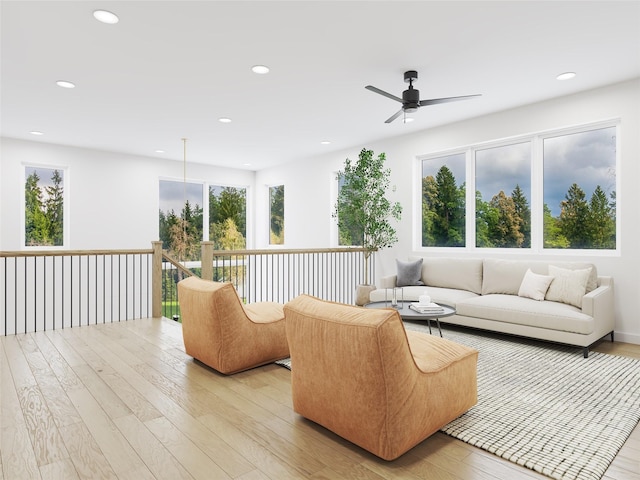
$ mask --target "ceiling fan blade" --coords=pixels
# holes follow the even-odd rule
[[[398,112],[393,115],[388,119],[384,122],[386,123],[390,123],[396,119],[403,111],[403,109],[400,109]]]
[[[468,99],[481,96],[480,94],[475,94],[477,95],[472,95],[452,97],[448,97],[435,99],[421,100],[420,102],[420,106],[425,106],[438,104],[443,103],[451,102]]]
[[[403,103],[402,99],[396,96],[379,89],[376,87],[369,85],[364,88],[379,94],[396,101]]]

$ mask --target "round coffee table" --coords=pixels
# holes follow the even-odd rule
[[[398,302],[399,308],[392,307],[388,301],[377,301],[368,303],[363,307],[370,308],[387,308],[397,310],[403,320],[414,321],[426,320],[428,323],[430,335],[431,333],[431,320],[435,320],[441,337],[442,337],[442,333],[439,321],[440,318],[448,317],[456,314],[456,309],[451,306],[443,304],[438,304],[443,308],[444,312],[430,313],[422,313],[408,307],[410,303],[417,303],[408,301]]]

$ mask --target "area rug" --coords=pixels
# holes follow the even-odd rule
[[[610,464],[640,419],[640,360],[593,352],[585,360],[581,349],[469,330],[443,328],[444,338],[476,348],[480,352],[478,362],[478,403],[469,411],[443,428],[443,432],[453,437],[552,478],[563,480],[600,480]],[[422,323],[405,322],[406,329],[429,332],[427,326]],[[277,363],[290,369],[289,359]]]

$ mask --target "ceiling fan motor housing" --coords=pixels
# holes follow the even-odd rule
[[[409,88],[403,92],[403,110],[408,113],[411,113],[417,111],[420,105],[420,99],[419,90],[413,88],[412,82],[418,79],[418,75],[417,71],[406,71],[404,74],[404,81],[409,84]]]

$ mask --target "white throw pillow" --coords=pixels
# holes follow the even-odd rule
[[[530,298],[539,301],[545,300],[545,295],[554,277],[532,273],[531,269],[528,269],[519,288],[518,296]]]
[[[546,294],[546,300],[561,302],[582,308],[582,299],[585,294],[588,280],[592,269],[590,268],[586,269],[574,270],[557,267],[553,265],[549,265],[549,274],[554,277]]]

